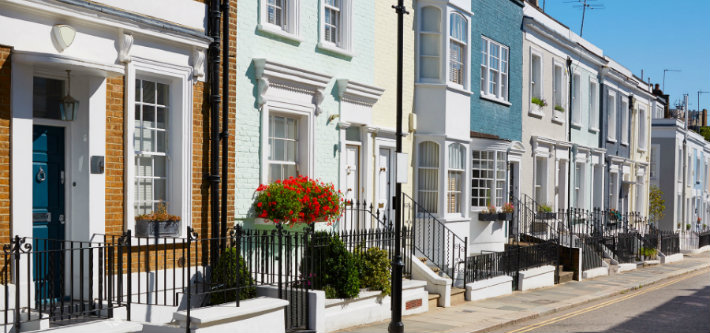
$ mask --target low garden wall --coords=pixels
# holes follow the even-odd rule
[[[512,292],[512,285],[513,277],[506,275],[496,277],[484,280],[474,282],[466,284],[466,292],[465,296],[467,301],[472,301],[481,300],[494,297],[511,294]]]
[[[518,281],[518,285],[520,290],[522,291],[546,287],[554,286],[555,267],[551,265],[547,265],[545,266],[537,267],[519,272]]]

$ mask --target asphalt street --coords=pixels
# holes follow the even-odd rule
[[[503,327],[491,332],[502,333],[573,332],[644,333],[710,333],[710,271],[706,269],[699,272],[688,274],[664,281],[606,299],[580,305],[564,311]]]

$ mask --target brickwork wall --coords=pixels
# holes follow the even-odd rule
[[[11,107],[10,103],[11,89],[11,53],[12,49],[4,46],[0,46],[0,244],[5,244],[9,242],[11,229],[10,224],[10,218],[11,214],[10,209],[11,196],[10,187],[10,173],[11,161],[10,141]]]
[[[108,235],[119,235],[123,233],[125,227],[124,220],[124,209],[125,205],[124,196],[124,84],[124,76],[119,76],[106,79],[106,143],[105,174],[106,184],[105,233]]]

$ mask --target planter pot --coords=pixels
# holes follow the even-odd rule
[[[490,221],[494,221],[498,220],[498,214],[496,213],[479,213],[478,217],[479,221],[486,221],[486,222]]]
[[[555,212],[539,212],[535,214],[538,219],[543,219],[547,220],[551,219],[555,219],[557,216]]]
[[[140,221],[136,221],[135,230],[135,235],[139,237],[152,237],[175,236],[179,235],[179,231],[180,221],[142,221],[138,220]]]
[[[497,219],[503,221],[511,221],[513,218],[513,213],[499,213],[496,215],[498,215]]]

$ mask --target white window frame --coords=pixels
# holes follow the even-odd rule
[[[287,104],[274,101],[270,101],[263,107],[262,142],[262,147],[265,147],[262,153],[261,174],[261,183],[265,184],[269,184],[270,162],[268,149],[269,145],[270,125],[271,116],[279,116],[297,119],[298,133],[298,143],[296,160],[297,168],[297,174],[306,176],[313,177],[313,148],[314,128],[312,111],[308,107],[301,109],[295,105]]]
[[[682,182],[683,172],[683,151],[681,147],[678,147],[677,154],[677,164],[676,168],[677,172],[677,182],[680,183]]]
[[[622,118],[621,121],[621,145],[629,145],[629,131],[630,133],[629,124],[629,103],[628,96],[622,94],[620,102],[620,114]]]
[[[587,192],[586,183],[586,163],[582,162],[575,162],[575,190],[577,191],[575,195],[576,204],[577,208],[584,208],[586,207],[585,203],[586,199],[585,193]]]
[[[543,205],[547,205],[549,201],[548,200],[547,185],[548,181],[549,169],[549,160],[548,156],[542,155],[536,155],[534,159],[534,181],[533,183],[534,187],[533,191],[534,199],[538,204]],[[542,172],[539,170],[542,169]]]
[[[619,188],[621,181],[621,175],[618,171],[610,172],[609,191],[609,209],[614,209],[618,210],[619,198]]]
[[[616,92],[609,90],[607,94],[606,102],[607,116],[607,141],[612,142],[616,142],[617,128],[617,96]]]
[[[589,113],[590,117],[589,122],[589,130],[595,133],[599,131],[599,83],[590,77],[589,82]]]
[[[469,74],[468,68],[469,58],[468,56],[469,52],[468,48],[469,32],[469,20],[461,13],[457,11],[450,11],[448,14],[448,26],[449,28],[447,32],[448,38],[448,43],[447,82],[456,86],[462,89],[468,89],[468,80]],[[459,16],[464,23],[463,39],[456,38],[452,35],[453,19],[454,16]],[[458,81],[452,79],[452,69],[455,64],[459,65],[461,68],[460,76]],[[453,44],[461,48],[461,56],[458,61],[454,61],[452,50]]]
[[[442,9],[436,6],[430,5],[426,5],[419,8],[419,12],[417,26],[417,46],[416,50],[417,58],[417,74],[418,82],[429,83],[441,83],[442,77],[441,59],[442,53],[441,39],[442,31],[442,26],[445,20],[442,19]],[[424,24],[423,17],[424,19],[423,11],[429,9],[437,10],[439,19],[438,31],[428,30],[423,29]],[[436,45],[438,45],[436,55],[424,55],[422,52],[424,35],[436,39]],[[424,63],[423,59],[427,59],[437,64],[437,69],[438,75],[435,77],[424,77],[422,73],[423,63]]]
[[[556,59],[553,59],[552,72],[552,88],[553,96],[551,106],[553,112],[553,116],[552,120],[561,123],[565,122],[566,118],[565,113],[569,112],[569,108],[566,97],[567,79],[567,75],[565,67],[563,63]],[[554,110],[556,105],[561,106],[565,111]],[[560,75],[559,80],[557,77],[556,72],[559,67]],[[559,98],[559,104],[556,104],[556,99]],[[559,82],[559,88],[557,86]]]
[[[352,0],[336,0],[340,2],[339,10],[340,12],[340,18],[337,29],[337,36],[338,40],[336,43],[326,40],[325,32],[326,26],[325,15],[326,9],[331,6],[327,5],[325,0],[321,0],[320,3],[319,20],[320,24],[319,29],[319,37],[318,48],[347,57],[354,57],[352,38],[353,33],[352,28]]]
[[[485,65],[482,61],[481,66],[481,97],[499,102],[510,106],[509,100],[510,56],[510,49],[508,46],[481,35],[482,41],[486,42],[487,47],[485,51],[481,50],[482,54],[482,59],[485,60]],[[490,52],[493,46],[497,46],[499,50],[498,57],[498,69],[496,70],[496,91],[492,93],[490,91],[491,74],[490,61],[492,56]],[[503,73],[502,58],[503,50],[506,50],[507,54],[507,60],[505,64],[505,73]],[[506,79],[502,79],[504,75]],[[502,84],[504,80],[506,84]]]
[[[540,99],[544,100],[544,77],[543,73],[544,65],[543,54],[539,51],[532,48],[530,50],[530,69],[529,76],[530,74],[529,83],[530,90],[529,99],[529,113],[535,116],[540,117],[544,116],[542,108],[537,105],[532,103],[532,98],[536,97]],[[533,59],[537,58],[537,69],[535,68],[536,63]],[[538,74],[536,79],[535,74],[536,73]]]
[[[272,35],[284,38],[294,42],[300,43],[302,40],[300,36],[300,0],[283,0],[283,4],[282,25],[276,25],[268,22],[268,0],[259,0],[259,23],[257,26],[257,30]]]
[[[417,200],[423,209],[434,215],[438,214],[440,210],[439,209],[440,178],[441,158],[441,146],[438,142],[430,140],[426,140],[418,143],[417,146]],[[436,149],[436,166],[422,166],[422,146],[426,144],[433,144]],[[431,188],[423,188],[423,185],[419,178],[423,170],[427,170],[434,171],[435,175],[435,185]],[[427,207],[427,203],[423,198],[422,194],[428,194],[435,193],[436,195],[432,203],[435,207]]]
[[[581,97],[581,76],[578,72],[572,75],[572,101],[573,103],[570,112],[572,112],[572,119],[571,124],[577,127],[581,127],[582,115],[581,117],[582,112],[581,108],[582,104]]]
[[[643,106],[639,106],[638,111],[638,152],[646,152],[647,148],[647,109]]]
[[[295,117],[291,115],[272,112],[269,116],[269,123],[268,132],[266,132],[267,140],[269,144],[266,149],[268,150],[267,155],[268,157],[266,174],[270,182],[272,181],[270,173],[271,173],[271,166],[276,164],[281,165],[293,165],[295,168],[295,175],[299,175],[300,169],[300,145],[302,141],[300,135],[301,130],[300,128],[301,124],[300,117]],[[275,157],[271,155],[271,140],[290,141],[296,142],[295,143],[294,161],[273,159]],[[287,120],[291,120],[295,122],[295,127],[294,125],[295,133],[294,138],[281,138],[275,137],[271,127],[273,123],[272,119],[278,117]],[[280,181],[288,177],[279,177]]]
[[[487,190],[490,196],[486,198],[479,195],[474,196],[472,192],[471,201],[471,207],[473,210],[482,208],[492,204],[497,207],[501,207],[505,203],[506,199],[507,165],[507,157],[505,151],[497,150],[483,150],[473,149],[471,156],[471,172],[472,189],[483,190]],[[486,163],[492,163],[493,168],[477,169],[479,171],[492,172],[492,177],[474,177],[474,160]],[[498,194],[501,182],[503,194],[500,197]],[[488,156],[485,159],[480,157],[483,152]],[[500,171],[504,173],[502,177],[497,176]],[[474,187],[474,182],[478,182],[479,186]],[[484,200],[483,205],[481,205],[481,200]],[[475,157],[477,153],[479,157],[476,159]],[[489,202],[491,198],[495,202]],[[492,154],[492,159],[489,158]]]
[[[660,166],[660,162],[659,158],[660,152],[660,145],[656,144],[655,144],[651,146],[650,157],[650,172],[650,179],[653,180],[658,179],[658,174]]]
[[[459,143],[452,143],[448,145],[448,150],[447,152],[448,156],[446,192],[446,208],[447,214],[459,216],[464,216],[465,198],[464,192],[466,169],[466,147]],[[461,168],[454,168],[451,162],[452,154],[460,154],[460,159],[462,164]],[[458,183],[456,186],[459,190],[452,189],[451,183],[452,175],[458,175]],[[452,196],[458,196],[457,202],[458,202],[457,208],[452,210],[450,202]]]
[[[136,79],[142,79],[161,82],[169,85],[169,95],[170,115],[168,115],[168,131],[179,135],[168,136],[168,147],[167,178],[169,191],[166,195],[168,203],[167,210],[170,214],[181,216],[181,223],[179,237],[184,237],[186,228],[192,224],[192,174],[193,102],[193,77],[191,68],[162,63],[151,60],[134,57],[126,72],[125,81],[125,92],[124,123],[126,135],[131,140],[125,140],[124,145],[127,155],[124,161],[125,176],[128,181],[124,183],[126,204],[125,209],[127,230],[135,230],[135,217],[137,213],[134,208],[135,196],[135,186],[134,181],[136,175],[134,138],[135,134],[135,84]]]

